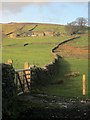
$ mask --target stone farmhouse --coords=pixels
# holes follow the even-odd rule
[[[17,30],[10,32],[6,34],[5,33],[5,37],[15,38],[18,37],[34,37],[39,36],[37,37],[50,36],[56,36],[60,35],[56,33],[58,32],[48,30],[46,31],[35,31],[35,28],[39,25],[36,25],[32,28],[26,31],[22,30],[25,26],[26,25],[22,26],[22,27],[17,29]]]
[[[44,32],[40,32],[36,31],[31,33],[33,34],[30,36],[36,36],[41,37],[45,36]]]
[[[45,36],[54,36],[54,32],[50,31],[46,31],[44,32]]]
[[[30,31],[30,30],[26,32],[22,35],[25,37],[34,37],[39,36],[37,37],[50,36],[54,36],[54,32],[46,31],[45,32],[41,31]]]

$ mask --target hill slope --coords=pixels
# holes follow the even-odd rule
[[[62,25],[48,24],[32,23],[11,23],[7,24],[2,24],[3,35],[4,33],[5,35],[11,33],[18,33],[16,32],[21,33],[25,33],[31,30],[34,32],[46,32],[44,31],[54,32],[65,33],[65,26]]]
[[[58,25],[47,24],[27,23],[12,23],[10,24],[4,24],[3,27],[3,33],[9,33],[14,31],[17,32],[16,30],[18,29],[18,33],[22,32],[20,33],[26,32],[33,29],[33,32],[40,32],[51,31],[60,32],[60,36],[44,36],[38,37],[40,36],[32,37],[28,36],[26,37],[22,36],[14,38],[8,38],[6,37],[2,39],[3,43],[3,47],[2,49],[3,55],[2,53],[3,61],[3,62],[7,62],[7,60],[11,58],[13,60],[13,64],[16,70],[17,69],[22,69],[26,61],[29,62],[30,65],[33,64],[38,66],[41,67],[49,63],[53,60],[53,57],[51,53],[51,50],[60,43],[74,36],[70,36],[66,34],[65,27],[66,26]],[[88,59],[85,57],[89,54],[87,53],[88,45],[88,34],[87,33],[83,34],[80,34],[81,37],[78,39],[76,39],[65,44],[64,44],[58,48],[58,54],[63,57],[60,59],[59,70],[58,76],[55,78],[54,83],[56,84],[52,85],[52,84],[44,88],[39,88],[40,90],[40,92],[42,92],[46,94],[62,96],[77,96],[82,97],[82,84],[81,82],[82,78],[82,74],[85,73],[87,77],[87,85],[88,83],[89,78],[88,73]],[[68,73],[72,73],[74,72],[79,72],[80,74],[79,76],[75,77],[73,76],[69,78],[68,76],[66,79],[65,75]],[[61,84],[57,84],[60,80],[65,81]],[[82,48],[82,51],[80,55],[79,52],[76,50],[81,50]],[[88,88],[87,91],[86,96],[88,96]],[[83,55],[85,51],[85,56],[83,56]],[[23,46],[26,44],[27,44],[27,46]],[[37,26],[37,27],[34,26],[38,25]]]

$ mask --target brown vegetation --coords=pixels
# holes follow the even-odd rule
[[[65,44],[61,45],[54,51],[56,52],[62,56],[63,57],[69,57],[82,58],[87,59],[88,57],[88,53],[90,53],[90,48],[88,51],[88,47],[84,47],[80,48],[81,47],[76,47]]]

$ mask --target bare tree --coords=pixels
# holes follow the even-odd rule
[[[82,17],[77,18],[75,21],[74,21],[70,23],[69,22],[66,26],[66,29],[67,33],[72,35],[78,33],[79,31],[83,31],[86,30],[87,27],[86,26],[88,22],[86,21],[88,20]]]
[[[67,33],[71,35],[76,34],[79,28],[76,24],[76,21],[72,21],[74,22],[69,23],[66,25],[66,29]]]
[[[79,27],[79,30],[84,30],[85,29],[88,22],[86,18],[80,17],[76,19],[76,22]]]

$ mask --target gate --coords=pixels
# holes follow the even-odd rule
[[[17,93],[20,94],[25,92],[30,91],[30,87],[31,77],[31,73],[30,69],[22,69],[18,70],[15,70],[15,81],[17,89]]]

